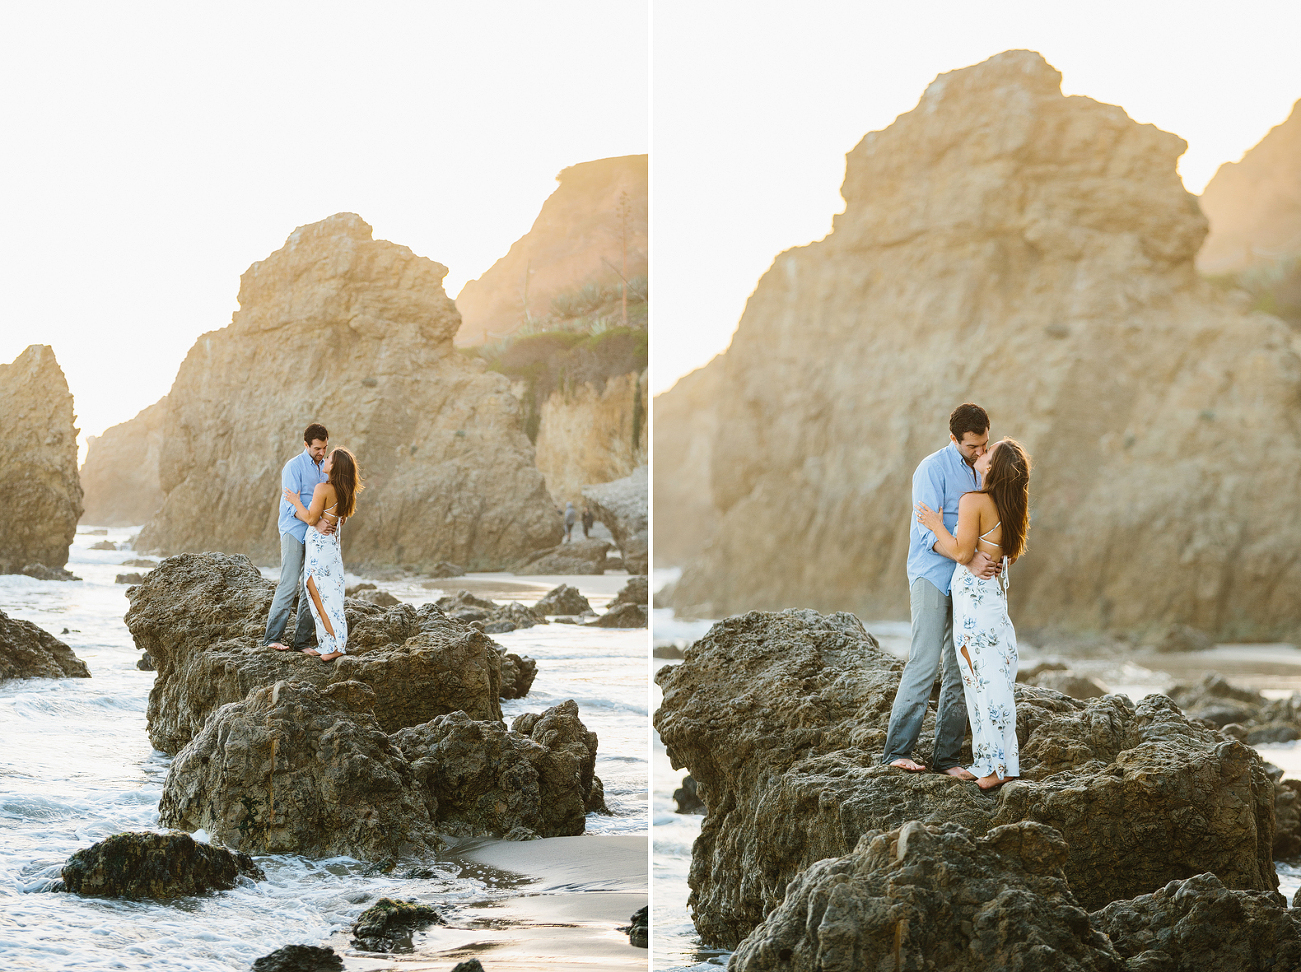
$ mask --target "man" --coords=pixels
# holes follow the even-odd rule
[[[315,643],[315,631],[307,596],[302,593],[307,524],[296,516],[294,506],[281,497],[278,520],[281,548],[281,573],[270,611],[263,645],[282,651],[291,650],[282,640],[294,599],[299,596],[293,650],[302,651]],[[320,469],[327,451],[328,432],[323,425],[312,423],[304,432],[304,450],[283,466],[280,487],[298,492],[305,506],[310,506],[315,486],[328,480]],[[333,533],[334,525],[328,525],[322,532]]]
[[[926,767],[910,758],[921,728],[937,671],[943,670],[933,749],[933,769],[968,781],[976,778],[957,762],[967,729],[965,698],[953,641],[951,583],[957,563],[934,550],[936,536],[910,516],[911,528],[907,568],[910,587],[912,637],[909,655],[893,704],[882,762],[910,772],[924,772]],[[959,497],[981,486],[973,464],[988,448],[990,422],[984,408],[967,402],[954,409],[949,419],[950,444],[922,460],[913,475],[912,508],[919,502],[941,512],[947,529],[956,530]],[[999,566],[981,551],[967,567],[978,577],[991,577]]]
[[[594,515],[586,504],[583,507],[581,515],[581,522],[585,539],[589,538],[590,532],[593,528],[595,520]]]
[[[565,542],[572,542],[572,532],[577,519],[577,512],[572,502],[567,502],[564,517]]]

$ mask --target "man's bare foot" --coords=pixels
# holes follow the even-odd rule
[[[916,762],[909,758],[901,758],[893,761],[888,765],[902,769],[908,772],[915,773],[925,772],[927,767]]]
[[[1002,785],[1010,780],[1016,779],[1016,777],[1000,777],[996,774],[990,774],[989,776],[983,777],[976,780],[977,784],[981,789],[986,791],[994,789]]]
[[[303,654],[315,657],[319,657],[320,653],[314,648],[308,648],[300,650]]]
[[[278,651],[287,651],[292,650],[290,647],[280,642],[269,643],[266,647],[268,647]]]
[[[331,662],[345,654],[342,652],[337,651],[319,655],[320,660],[324,662]]]
[[[970,771],[960,766],[956,766],[943,770],[942,772],[955,778],[966,781],[973,781],[977,779]]]

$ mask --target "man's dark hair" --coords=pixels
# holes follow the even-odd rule
[[[308,425],[304,433],[304,441],[309,447],[313,440],[328,442],[329,434],[325,427],[318,423],[313,423]]]
[[[980,406],[970,403],[964,403],[955,408],[950,415],[949,428],[954,438],[961,444],[966,433],[971,432],[979,436],[987,432],[990,427],[990,422],[986,411]]]

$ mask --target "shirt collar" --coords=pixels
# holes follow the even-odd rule
[[[323,458],[320,463],[312,456],[309,448],[305,446],[303,452],[303,453],[314,466],[319,469],[323,461]]]

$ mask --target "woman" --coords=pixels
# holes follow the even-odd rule
[[[974,765],[970,768],[982,790],[990,790],[1019,775],[1019,749],[1016,734],[1016,713],[1013,692],[1017,667],[1016,635],[1007,610],[1008,565],[1024,553],[1029,525],[1028,488],[1031,463],[1028,453],[1014,439],[1004,438],[977,460],[974,467],[981,476],[982,489],[961,496],[955,537],[946,530],[940,513],[918,503],[917,519],[937,536],[935,550],[957,561],[952,583],[954,641],[960,657],[965,696],[972,730]],[[1003,557],[1003,573],[985,580],[975,577],[967,568],[978,547],[995,559]]]
[[[319,529],[308,529],[306,536],[304,583],[316,629],[318,645],[327,649],[324,653],[308,647],[303,653],[319,657],[324,662],[331,662],[346,653],[347,623],[344,613],[344,573],[341,554],[341,527],[345,520],[355,513],[356,495],[363,487],[356,459],[346,448],[338,447],[333,450],[320,467],[329,480],[315,487],[310,506],[305,509],[298,494],[291,489],[284,490],[284,496],[295,508],[297,517],[314,528],[322,518],[337,525],[331,535],[323,535]]]

